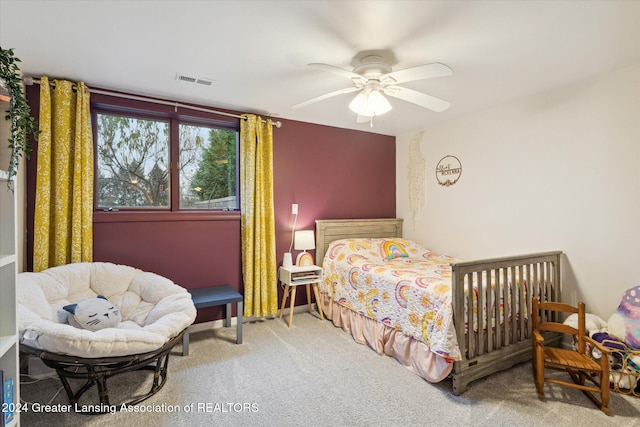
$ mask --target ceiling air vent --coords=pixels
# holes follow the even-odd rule
[[[213,86],[214,82],[214,80],[208,79],[189,76],[182,74],[177,74],[176,78],[177,80],[207,86]]]

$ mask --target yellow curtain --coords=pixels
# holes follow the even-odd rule
[[[273,143],[272,120],[264,120],[254,115],[244,115],[241,120],[240,151],[241,230],[242,238],[242,267],[244,286],[244,315],[260,317],[277,314],[278,308],[277,281],[275,247],[275,230],[273,196]]]
[[[83,83],[74,84],[68,81],[54,80],[55,89],[51,90],[48,77],[41,77],[39,124],[41,133],[39,137],[37,157],[36,195],[34,221],[34,242],[33,269],[37,272],[50,267],[77,262],[91,262],[93,254],[93,233],[92,224],[93,202],[93,178],[94,174],[93,149],[89,102],[90,94]]]

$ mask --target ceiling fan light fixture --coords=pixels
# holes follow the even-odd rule
[[[366,116],[370,117],[382,115],[390,111],[393,108],[387,99],[380,90],[363,90],[353,99],[349,105],[349,107],[352,111],[361,116]]]
[[[391,66],[385,62],[380,55],[368,55],[360,59],[360,63],[352,71],[324,63],[312,63],[308,65],[314,68],[334,73],[350,80],[352,87],[337,90],[318,96],[292,106],[292,108],[300,108],[333,97],[349,93],[357,92],[357,96],[350,101],[349,108],[358,115],[356,121],[361,123],[364,118],[368,119],[385,114],[393,108],[386,97],[397,98],[409,103],[437,112],[446,111],[450,106],[449,102],[418,91],[401,86],[404,83],[418,80],[449,76],[454,75],[450,67],[440,63],[434,63],[393,71]]]

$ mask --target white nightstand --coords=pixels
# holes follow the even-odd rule
[[[279,279],[285,286],[279,318],[282,318],[290,287],[291,289],[291,294],[289,312],[289,328],[292,324],[293,310],[295,301],[296,289],[298,285],[306,285],[308,305],[308,309],[310,313],[312,312],[310,286],[313,285],[314,294],[321,320],[324,320],[322,309],[319,303],[319,294],[318,285],[322,280],[322,268],[317,266],[294,266],[290,267],[280,267],[279,272]]]

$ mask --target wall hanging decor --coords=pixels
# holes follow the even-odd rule
[[[419,214],[425,202],[425,196],[424,183],[425,185],[426,160],[422,154],[420,146],[424,132],[419,132],[412,137],[409,148],[409,155],[407,173],[408,171],[409,201],[413,230],[415,230],[415,225],[418,219]]]
[[[439,184],[448,187],[455,184],[460,178],[462,170],[461,162],[455,156],[447,155],[441,159],[438,163],[436,167],[436,177]]]

